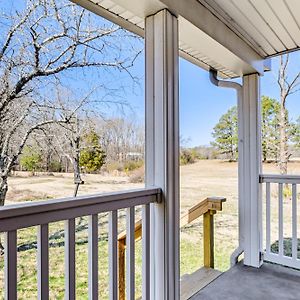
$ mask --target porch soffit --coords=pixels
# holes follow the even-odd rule
[[[211,67],[217,70],[222,78],[232,78],[255,72],[262,73],[266,66],[265,59],[283,53],[299,49],[300,43],[300,0],[190,0],[72,0],[72,1],[109,20],[141,36],[144,34],[144,18],[164,8],[168,8],[172,12],[179,16],[179,50],[182,57],[207,70]]]

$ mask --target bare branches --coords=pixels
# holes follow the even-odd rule
[[[286,108],[286,103],[288,96],[299,91],[300,79],[300,72],[298,71],[294,74],[292,79],[288,79],[289,58],[289,54],[284,56],[280,56],[279,61],[279,66],[278,77],[277,81],[279,86],[280,92],[280,104],[279,123],[280,141],[279,148],[280,152],[279,165],[281,174],[287,174],[287,164],[291,155],[288,145],[288,141],[290,137],[289,128],[288,123],[289,125],[288,114]]]
[[[126,56],[122,56],[122,42],[117,33],[122,31],[116,25],[108,26],[99,26],[95,25],[90,15],[84,10],[68,2],[63,1],[59,2],[54,0],[36,1],[30,1],[30,5],[17,25],[11,28],[8,32],[2,53],[3,60],[2,65],[3,70],[10,70],[5,72],[8,77],[9,86],[3,87],[5,95],[0,102],[0,113],[10,101],[12,101],[21,94],[33,91],[31,83],[40,78],[56,75],[70,69],[92,67],[102,69],[116,68],[131,75],[129,70],[140,52],[139,50],[135,52],[132,48],[130,53],[126,49]],[[17,42],[19,52],[11,48],[10,55],[5,56],[5,50],[9,50],[9,44],[16,45]]]
[[[279,61],[279,68],[277,82],[279,86],[280,90],[281,97],[283,102],[283,105],[285,105],[286,99],[289,95],[293,94],[299,90],[300,80],[300,72],[296,73],[290,81],[288,77],[289,56],[288,54],[284,56],[280,56]]]
[[[136,81],[130,70],[141,51],[130,44],[133,40],[136,44],[136,38],[114,25],[103,22],[97,22],[95,17],[83,9],[67,0],[27,0],[27,5],[23,11],[15,11],[11,10],[9,14],[0,16],[0,22],[6,25],[7,29],[0,37],[0,184],[0,204],[3,203],[7,189],[7,177],[18,159],[30,137],[38,132],[46,132],[58,127],[68,131],[68,136],[72,135],[72,129],[75,125],[74,142],[78,139],[78,122],[85,113],[85,118],[96,111],[99,117],[104,113],[99,108],[100,104],[104,102],[108,105],[112,103],[122,106],[123,102],[112,98],[102,99],[109,89],[103,81],[95,87],[95,83],[83,96],[73,99],[60,95],[55,99],[54,91],[62,85],[65,74],[84,77],[84,70],[89,67],[98,72],[99,79],[106,72],[117,70],[129,76],[132,80]],[[91,97],[99,88],[103,89],[96,98]],[[51,82],[52,86],[46,91],[45,86]],[[121,82],[117,89],[121,90]],[[65,102],[71,102],[70,106]]]
[[[300,71],[289,84],[288,82],[287,84],[288,86],[287,91],[287,95],[290,95],[298,91],[299,89],[296,88],[300,85],[299,78],[300,80]]]
[[[34,11],[38,5],[38,1],[31,3],[25,12],[24,16],[13,26],[10,29],[7,34],[6,38],[0,51],[0,62],[1,60],[5,54],[7,49],[8,49],[11,42],[15,34],[27,21]]]

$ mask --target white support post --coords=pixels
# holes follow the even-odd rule
[[[155,185],[161,187],[163,192],[162,203],[151,205],[151,249],[150,253],[151,277],[150,299],[161,300],[171,299],[179,300],[179,152],[178,73],[178,20],[168,10],[163,10],[146,18],[145,36],[146,50],[146,183],[148,187]]]
[[[242,130],[240,144],[242,147],[242,160],[239,165],[240,179],[240,195],[244,210],[239,212],[239,218],[243,219],[241,223],[243,230],[244,264],[249,266],[260,267],[262,262],[261,258],[262,244],[262,216],[261,189],[259,181],[259,175],[261,172],[261,131],[260,90],[260,78],[258,74],[252,74],[243,76],[243,98],[241,102],[242,108],[242,117],[240,121],[242,124]]]

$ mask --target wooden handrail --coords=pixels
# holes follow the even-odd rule
[[[147,204],[160,201],[161,190],[158,188],[145,188],[140,189],[118,192],[97,194],[91,195],[66,198],[15,204],[0,207],[0,232],[6,232],[49,223],[85,216],[141,205]]]
[[[226,198],[222,197],[210,197],[203,200],[189,209],[187,213],[181,217],[180,222],[180,227],[183,227],[188,224],[192,222],[198,218],[203,215],[203,225],[204,247],[204,266],[207,267],[214,268],[214,231],[213,218],[214,214],[218,211],[222,211],[222,203],[226,201]],[[126,230],[118,234],[119,266],[119,300],[125,300],[125,260],[126,238]],[[142,220],[138,220],[135,224],[135,241],[141,240],[142,236]]]
[[[210,197],[203,200],[189,209],[187,213],[183,216],[181,217],[180,222],[180,227],[182,227],[190,223],[196,219],[203,215],[207,212],[211,210],[216,211],[221,211],[222,209],[222,203],[226,201],[226,198],[220,197]]]

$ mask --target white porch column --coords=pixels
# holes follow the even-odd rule
[[[163,191],[162,203],[151,205],[151,241],[152,245],[150,258],[151,270],[151,299],[160,300],[179,300],[179,136],[178,93],[178,19],[167,10],[163,10],[146,18],[145,27],[146,59],[146,183],[148,187],[153,185],[161,187]]]
[[[260,255],[262,248],[262,211],[261,196],[259,180],[259,175],[261,171],[261,131],[260,90],[260,78],[258,74],[251,74],[243,77],[243,98],[241,102],[242,119],[240,121],[242,124],[242,140],[240,141],[242,148],[242,156],[239,168],[241,184],[240,196],[244,207],[244,211],[240,212],[241,224],[243,231],[243,239],[242,244],[244,247],[244,264],[258,268],[261,264],[261,259]]]

